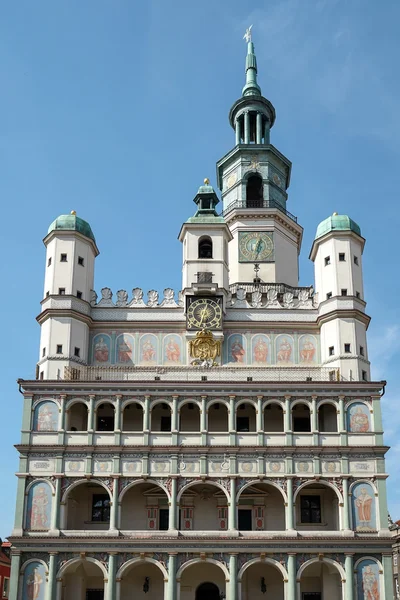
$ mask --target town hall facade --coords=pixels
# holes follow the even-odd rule
[[[363,287],[362,258],[365,241],[357,224],[349,216],[334,214],[319,224],[310,253],[315,269],[314,286],[298,287],[298,265],[303,229],[287,208],[291,163],[269,140],[276,115],[272,103],[263,97],[258,82],[254,46],[248,31],[245,87],[228,114],[236,144],[216,165],[222,203],[207,179],[195,195],[195,214],[183,224],[178,235],[183,248],[182,289],[115,291],[104,286],[98,295],[94,290],[94,268],[99,249],[90,225],[74,212],[56,218],[44,239],[46,254],[44,291],[38,321],[42,330],[36,380],[19,380],[24,400],[15,522],[12,541],[10,600],[312,600],[393,600],[391,537],[388,527],[385,458],[381,413],[385,382],[371,382],[366,331],[369,324]]]

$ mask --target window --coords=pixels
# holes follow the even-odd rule
[[[83,266],[84,266],[84,258],[80,256],[78,256],[78,265]]]
[[[60,260],[60,262],[67,262],[67,254],[65,253],[61,253]]]
[[[92,498],[92,521],[103,522],[109,522],[110,518],[110,501],[108,495],[100,494],[94,494]]]
[[[362,380],[364,381],[368,381],[367,377],[367,373],[364,369],[362,372]]]
[[[357,256],[354,256],[354,263],[355,265],[359,265],[359,261]]]
[[[351,344],[349,343],[345,343],[344,346],[344,352],[347,353],[351,353]]]
[[[343,296],[347,296],[347,289],[341,289],[341,295]]]
[[[60,296],[61,295],[65,295],[65,288],[59,288],[58,292]]]
[[[53,258],[49,257],[48,260],[47,266],[49,267],[51,265],[52,259]]]
[[[364,347],[362,346],[360,346],[359,350],[359,354],[362,356],[364,356]]]
[[[45,346],[42,350],[42,357],[45,357],[46,353],[46,350]]]
[[[9,594],[9,579],[8,577],[4,577],[3,586],[3,598],[8,598]]]
[[[325,266],[327,266],[331,264],[330,256],[326,256],[324,260]]]
[[[329,370],[329,381],[336,381],[337,379],[337,374],[335,370],[331,370],[330,372]]]
[[[169,528],[169,512],[168,508],[160,508],[159,511],[159,530],[168,530]]]
[[[44,371],[41,371],[40,374],[40,380],[43,380],[44,378]]]
[[[161,416],[160,431],[165,432],[170,432],[171,430],[171,416]]]
[[[97,431],[113,431],[114,429],[114,416],[99,416],[97,420]]]
[[[76,357],[80,357],[80,349],[79,347],[75,347],[74,350],[74,356]]]
[[[50,294],[49,291],[46,291],[46,297],[49,297]]]
[[[300,513],[301,511],[300,519],[301,523],[316,524],[321,523],[321,497],[317,495],[305,495],[300,497]]]
[[[259,207],[263,208],[263,182],[262,178],[258,175],[251,175],[247,181],[246,190],[246,207],[254,208]]]
[[[82,299],[82,293],[81,291],[77,291],[76,295],[78,299]]]
[[[213,255],[213,246],[211,238],[208,236],[204,236],[199,239],[198,248],[198,257],[201,259],[212,259]]]
[[[339,262],[345,262],[345,253],[339,253]]]
[[[238,513],[238,529],[242,531],[251,531],[252,529],[252,510],[250,509],[243,509],[239,508]]]
[[[326,295],[326,299],[328,299],[332,298],[332,292],[328,292]]]
[[[249,432],[249,417],[237,417],[237,431],[240,432]],[[243,407],[245,408],[244,404]]]
[[[334,346],[330,346],[328,352],[329,352],[329,356],[333,356],[334,354]]]
[[[56,353],[58,354],[62,354],[63,350],[63,348],[61,344],[58,344],[56,348]]]
[[[356,298],[358,298],[359,300],[360,296],[360,292],[356,291]]]

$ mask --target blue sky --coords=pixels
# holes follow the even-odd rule
[[[368,312],[373,318],[369,331],[369,350],[374,378],[389,380],[383,404],[386,443],[392,446],[387,463],[390,513],[400,519],[400,502],[398,498],[400,446],[397,434],[400,425],[398,369],[400,338],[398,243],[400,222],[397,196],[400,185],[400,120],[398,106],[400,87],[398,75],[400,4],[395,0],[379,4],[362,0],[203,0],[199,3],[177,0],[72,0],[56,2],[49,0],[4,0],[0,5],[0,193],[3,224],[0,237],[3,329],[2,355],[1,486],[0,536],[5,537],[12,529],[18,455],[12,445],[19,442],[22,403],[15,379],[33,377],[39,348],[39,327],[35,320],[43,292],[44,256],[43,238],[52,219],[73,209],[92,224],[101,253],[96,263],[96,289],[106,286],[117,289],[181,287],[181,248],[177,238],[181,223],[194,212],[193,196],[206,175],[215,186],[215,162],[234,145],[234,135],[228,123],[228,109],[240,95],[244,80],[245,44],[242,39],[245,28],[252,22],[262,93],[275,104],[277,119],[271,135],[271,142],[294,163],[288,205],[305,229],[300,265],[302,286],[313,283],[313,269],[307,257],[318,222],[334,211],[348,213],[360,224],[367,241],[364,256],[365,294]]]

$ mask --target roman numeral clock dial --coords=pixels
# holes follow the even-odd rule
[[[222,326],[222,297],[209,298],[187,297],[187,329],[194,330],[211,329],[220,329]]]

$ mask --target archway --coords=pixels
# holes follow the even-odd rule
[[[88,427],[88,409],[87,405],[83,402],[76,402],[66,410],[66,431],[87,431]]]
[[[337,416],[337,412],[336,407],[328,403],[319,406],[318,413],[318,428],[320,432],[338,432]]]
[[[211,259],[213,256],[213,246],[211,238],[208,236],[202,236],[199,241],[198,246],[198,258],[203,259]]]
[[[229,427],[228,424],[228,409],[225,403],[219,402],[214,402],[208,409],[208,432],[228,432]]]
[[[66,514],[64,520],[66,524],[64,528],[70,530],[88,531],[99,530],[108,530],[110,522],[110,504],[111,500],[110,495],[107,489],[98,483],[94,482],[82,482],[71,489],[67,496],[65,501],[66,507]]]
[[[79,598],[84,598],[87,600],[103,600],[105,597],[104,582],[105,576],[100,567],[96,562],[89,560],[77,560],[70,563],[63,572],[61,577],[62,595],[56,599],[59,600],[75,600]]]
[[[237,406],[236,415],[236,424],[237,432],[256,432],[256,412],[255,408],[253,404],[248,402],[244,402]]]
[[[134,402],[125,406],[123,411],[122,422],[122,431],[128,432],[133,431],[139,432],[143,430],[143,408],[141,404],[136,402]]]
[[[263,207],[263,182],[262,178],[258,175],[253,175],[248,178],[246,188],[246,207]]]
[[[325,531],[336,531],[340,529],[339,506],[339,498],[336,492],[328,485],[311,483],[300,488],[295,498],[296,527],[300,531]]]
[[[172,413],[170,405],[167,403],[158,403],[152,407],[151,412],[151,421],[150,430],[154,432],[171,432],[171,415]]]
[[[300,403],[295,405],[292,409],[292,432],[311,432],[310,408],[305,404]]]
[[[300,590],[300,598],[307,600],[322,600],[326,598],[335,598],[335,600],[342,600],[343,596],[343,587],[342,580],[346,579],[339,571],[337,567],[333,561],[320,561],[316,560],[307,565],[298,577]]]
[[[284,432],[284,416],[283,409],[281,405],[275,402],[268,404],[264,409],[264,431],[272,433],[273,432]]]
[[[115,409],[113,405],[109,402],[105,402],[100,404],[97,408],[96,413],[96,431],[114,431]]]
[[[265,483],[253,482],[242,489],[237,499],[238,521],[238,529],[242,531],[285,531],[285,499],[281,492],[275,486]]]
[[[164,490],[156,484],[151,482],[140,482],[127,489],[121,498],[120,515],[120,529],[129,531],[168,530],[169,524],[169,514],[168,497]]]
[[[227,511],[228,501],[225,492],[219,487],[209,482],[205,483],[199,482],[185,489],[182,494],[179,501],[180,507],[180,519],[179,530],[213,531],[226,530],[228,523],[228,518]]]
[[[196,593],[195,600],[220,600],[220,591],[217,585],[213,583],[209,582],[204,583],[199,585],[197,589],[196,588]]]
[[[132,600],[132,598],[144,598],[147,600],[162,600],[164,597],[164,576],[158,565],[145,559],[144,561],[137,561],[124,569],[121,577],[120,590],[121,588],[120,600]]]
[[[240,587],[241,591],[240,600],[264,600],[270,598],[276,600],[284,600],[284,577],[279,568],[265,561],[259,561],[251,564],[245,570],[241,578]]]
[[[180,409],[180,417],[179,430],[182,432],[200,432],[200,407],[195,403],[191,402],[183,405]]]

